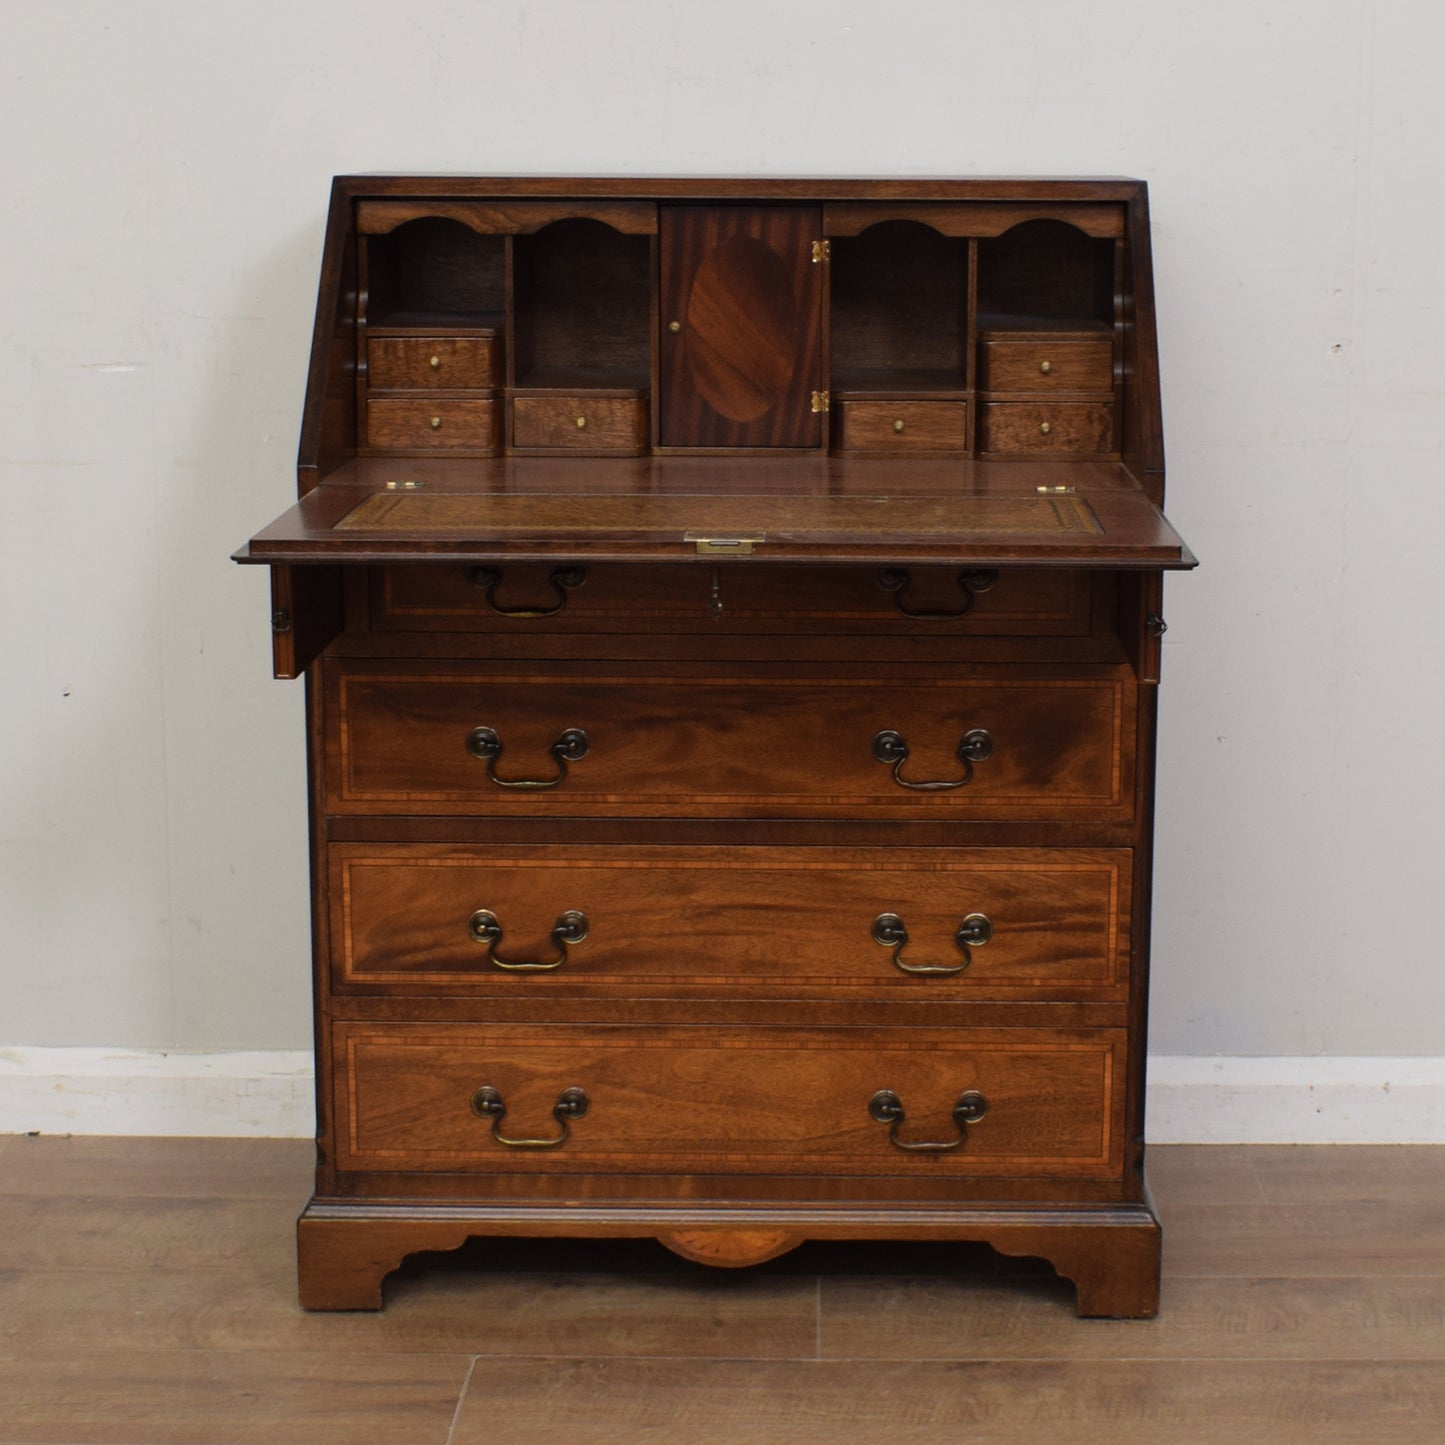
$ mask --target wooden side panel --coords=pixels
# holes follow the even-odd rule
[[[271,569],[273,657],[274,676],[281,679],[293,679],[302,675],[343,627],[344,617],[341,568],[323,566],[276,566]]]
[[[351,205],[338,186],[334,186],[328,217],[303,410],[298,459],[298,494],[305,496],[329,473],[355,455],[357,443],[356,389],[358,260]]]
[[[817,448],[823,440],[822,416],[812,410],[812,392],[823,390],[823,265],[813,260],[813,243],[821,238],[821,210],[813,206],[772,206],[759,208],[676,207],[663,210],[660,229],[662,333],[660,438],[662,446],[690,448],[741,447]]]

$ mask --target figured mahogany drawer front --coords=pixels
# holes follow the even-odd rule
[[[963,401],[903,401],[897,402],[843,401],[834,408],[834,447],[841,450],[908,453],[913,452],[964,452],[967,448],[967,407]]]
[[[774,666],[724,669],[694,664],[581,664],[565,667],[328,663],[333,744],[328,763],[328,810],[337,813],[427,813],[624,816],[854,816],[1100,819],[1128,817],[1132,803],[1134,684],[1125,667],[973,667],[940,679],[936,671],[901,667],[844,672]]]
[[[459,990],[553,995],[593,989],[650,987],[769,997],[809,989],[905,998],[1118,1000],[1127,986],[1131,855],[1128,850],[910,849],[907,857],[882,849],[441,846],[346,844],[329,849],[332,983],[339,992]]]
[[[1110,339],[1084,340],[1042,336],[1025,339],[985,339],[980,344],[980,386],[991,392],[1018,392],[1111,391],[1113,383],[1113,347]]]
[[[502,384],[502,342],[499,336],[456,337],[371,337],[367,342],[368,382],[372,389],[434,390],[439,389],[494,389]]]
[[[512,401],[513,448],[530,449],[638,454],[647,449],[647,403],[641,398],[580,395],[519,397]]]
[[[810,568],[729,562],[725,570],[691,564],[522,563],[483,567],[449,564],[387,567],[372,573],[372,627],[379,631],[649,633],[660,632],[826,634],[1081,637],[1091,632],[1093,590],[1089,575],[1078,570],[848,567]],[[715,570],[719,596],[711,595]]]
[[[486,399],[466,400],[439,397],[411,398],[371,396],[367,402],[367,442],[370,447],[403,450],[432,449],[462,449],[477,452],[494,452],[500,449],[500,402]]]
[[[344,1022],[333,1025],[337,1164],[343,1170],[750,1173],[1103,1178],[1121,1169],[1125,1036],[1122,1030],[749,1029],[745,1027],[420,1025]]]
[[[1107,403],[1066,402],[1027,402],[990,403],[980,406],[980,451],[995,453],[1065,453],[1092,454],[1109,452],[1113,445],[1113,408]]]

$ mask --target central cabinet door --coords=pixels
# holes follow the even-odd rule
[[[660,218],[661,309],[660,440],[662,446],[700,448],[731,447],[818,448],[822,441],[822,416],[815,408],[814,393],[822,390],[822,264],[814,259],[814,244],[823,234],[818,206],[665,207]]]

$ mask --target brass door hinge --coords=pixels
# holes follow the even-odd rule
[[[826,391],[813,391],[811,395],[811,412],[816,413],[828,412],[830,408],[830,393]]]
[[[814,263],[820,263],[829,260],[831,254],[830,243],[828,239],[815,240],[812,244],[811,258]]]

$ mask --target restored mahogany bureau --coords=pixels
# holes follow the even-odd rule
[[[383,1277],[411,1251],[452,1249],[473,1235],[652,1236],[691,1260],[746,1266],[813,1238],[971,1240],[1046,1259],[1076,1283],[1081,1314],[1148,1315],[1157,1309],[1159,1236],[1142,1169],[1154,730],[1163,573],[1194,561],[1166,520],[1146,188],[1138,181],[735,181],[339,178],[332,193],[302,429],[299,502],[237,555],[272,568],[276,675],[307,677],[318,1088],[318,1183],[299,1224],[301,1301],[312,1309],[378,1308]]]

